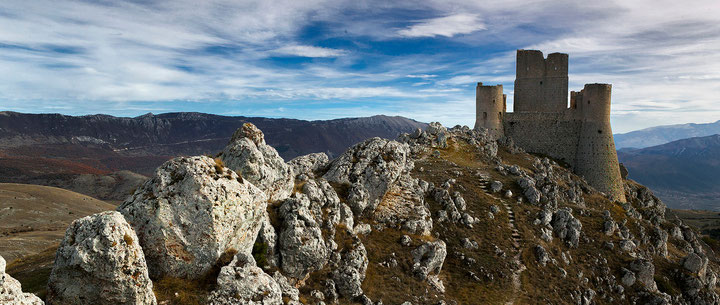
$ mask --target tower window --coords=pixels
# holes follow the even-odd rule
[[[539,84],[542,85],[543,83],[543,81],[540,81]]]
[[[487,119],[487,112],[483,112],[483,118],[486,119]]]
[[[497,100],[493,99],[493,103],[497,102],[495,101]]]

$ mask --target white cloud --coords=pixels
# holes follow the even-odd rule
[[[276,53],[295,56],[316,58],[327,57],[337,57],[345,55],[347,52],[343,50],[337,49],[328,48],[312,46],[298,45],[291,46],[285,46],[274,50],[273,52]]]
[[[481,22],[479,16],[465,13],[461,13],[442,17],[425,20],[419,23],[397,31],[398,36],[413,38],[422,37],[433,37],[437,36],[452,37],[456,35],[473,33],[473,32],[486,29],[486,25]]]

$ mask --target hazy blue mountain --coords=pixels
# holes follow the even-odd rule
[[[629,178],[637,181],[649,187],[671,207],[686,209],[690,208],[716,210],[720,210],[720,134],[702,137],[696,137],[674,141],[666,144],[634,150],[618,150],[618,156],[620,160],[629,170]]]
[[[687,124],[669,125],[658,126],[630,132],[621,134],[615,134],[614,138],[617,149],[628,148],[642,148],[665,144],[677,140],[695,137],[702,137],[716,134],[720,134],[720,121],[712,123],[699,124],[691,123]]]

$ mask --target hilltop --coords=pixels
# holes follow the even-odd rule
[[[627,203],[613,201],[554,160],[527,154],[507,140],[496,141],[484,130],[475,131],[463,126],[447,129],[437,124],[402,136],[396,141],[374,138],[363,141],[332,160],[321,154],[311,154],[286,162],[265,142],[263,133],[248,123],[234,134],[231,141],[215,159],[203,156],[177,158],[163,164],[147,182],[114,211],[79,219],[71,225],[57,253],[49,283],[48,302],[55,305],[79,296],[95,302],[134,300],[143,304],[315,304],[321,301],[330,304],[514,304],[539,303],[568,304],[716,304],[719,300],[716,285],[718,267],[715,244],[675,218],[665,218],[665,205],[646,188],[630,180],[623,181]],[[97,240],[94,250],[89,252],[85,240]],[[70,260],[74,253],[87,253],[81,261]],[[70,287],[89,287],[83,292]]]

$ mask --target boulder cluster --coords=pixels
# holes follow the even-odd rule
[[[608,303],[659,304],[717,304],[717,271],[707,247],[693,230],[679,221],[666,221],[664,204],[647,189],[629,180],[624,184],[628,202],[613,202],[552,160],[527,155],[507,137],[496,141],[487,131],[460,126],[449,129],[432,122],[427,129],[401,135],[397,141],[375,138],[361,142],[333,160],[323,153],[310,154],[285,162],[254,125],[246,124],[235,132],[227,146],[216,158],[203,156],[173,158],[158,168],[152,177],[114,210],[74,220],[57,251],[48,286],[47,304],[163,304],[153,292],[158,282],[168,278],[212,283],[202,302],[215,305],[246,304],[383,304],[382,299],[371,299],[379,271],[392,274],[393,285],[414,285],[421,288],[410,292],[397,304],[463,304],[455,299],[458,283],[507,287],[509,303],[523,291],[522,286],[538,280],[531,275],[521,281],[521,272],[558,275],[568,285],[549,288],[547,294],[563,289],[568,302],[580,304]],[[18,282],[5,273],[5,261],[0,257],[0,304],[44,304],[35,295],[23,293]],[[460,172],[461,166],[446,159],[450,151],[467,153],[452,160],[461,163],[471,158],[481,159],[483,166]],[[529,161],[516,164],[505,164],[506,155]],[[415,165],[435,166],[431,175]],[[377,245],[391,233],[396,234],[389,243]],[[393,248],[386,256],[380,247]],[[668,288],[668,281],[682,284]]]

